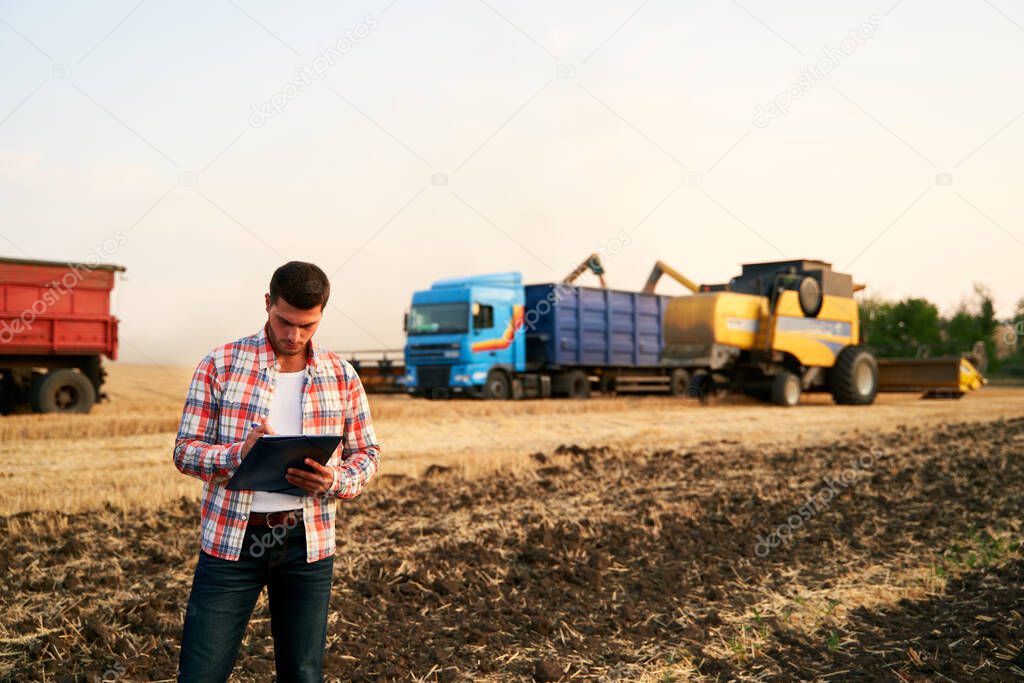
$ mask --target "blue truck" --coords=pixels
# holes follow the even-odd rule
[[[436,399],[459,395],[490,399],[509,399],[558,397],[589,398],[592,386],[605,393],[657,391],[679,395],[687,393],[689,377],[685,369],[666,365],[660,360],[663,343],[662,322],[670,296],[557,283],[524,285],[519,272],[503,272],[435,281],[430,288],[414,292],[405,320],[406,342],[404,347],[405,375],[402,382],[409,394]]]

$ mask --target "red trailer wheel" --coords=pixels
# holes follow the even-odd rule
[[[91,381],[83,373],[67,368],[54,370],[38,378],[33,384],[31,392],[32,407],[36,412],[87,413],[95,402],[96,393]]]

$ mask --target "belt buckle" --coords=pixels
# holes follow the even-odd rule
[[[270,522],[270,519],[268,519],[268,524],[272,527],[279,526],[283,526],[287,525],[295,519],[296,512],[290,510],[288,511],[283,511],[280,513],[278,518],[280,521],[276,524]]]
[[[251,513],[249,520],[249,524],[256,526],[262,526],[267,524],[267,518],[266,513],[261,513],[257,512],[255,513]]]

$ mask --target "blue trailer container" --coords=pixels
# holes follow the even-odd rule
[[[441,399],[456,393],[495,399],[559,396],[586,398],[594,385],[604,392],[647,391],[686,392],[689,377],[683,368],[664,366],[660,361],[662,342],[662,321],[670,296],[549,283],[523,286],[520,273],[494,274],[436,281],[430,289],[414,292],[411,309],[406,317],[405,385],[409,394]]]
[[[572,367],[576,366],[638,368],[660,367],[660,354],[662,347],[662,320],[670,297],[666,296],[614,290],[560,285],[554,283],[525,286],[526,321],[536,318],[536,324],[527,329],[527,362],[544,366]],[[539,314],[550,308],[548,315]]]

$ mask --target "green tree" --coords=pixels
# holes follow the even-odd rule
[[[932,355],[942,345],[942,323],[937,306],[922,298],[909,298],[895,303],[879,299],[868,299],[861,304],[861,323],[864,328],[865,343],[880,357]]]
[[[1003,340],[1009,348],[1009,356],[999,361],[999,370],[1005,375],[1017,377],[1024,377],[1024,297],[1018,301],[1013,315],[1007,322],[1009,328],[1005,330]]]
[[[984,342],[989,359],[995,361],[995,349],[994,334],[1000,323],[995,316],[994,302],[990,290],[980,283],[975,283],[973,299],[961,304],[953,315],[943,327],[945,340],[943,353],[954,354],[969,350],[975,342],[980,340]]]
[[[1014,355],[1024,357],[1024,297],[1017,302],[1013,318],[1009,321],[1012,327],[1012,335],[1014,351]]]

